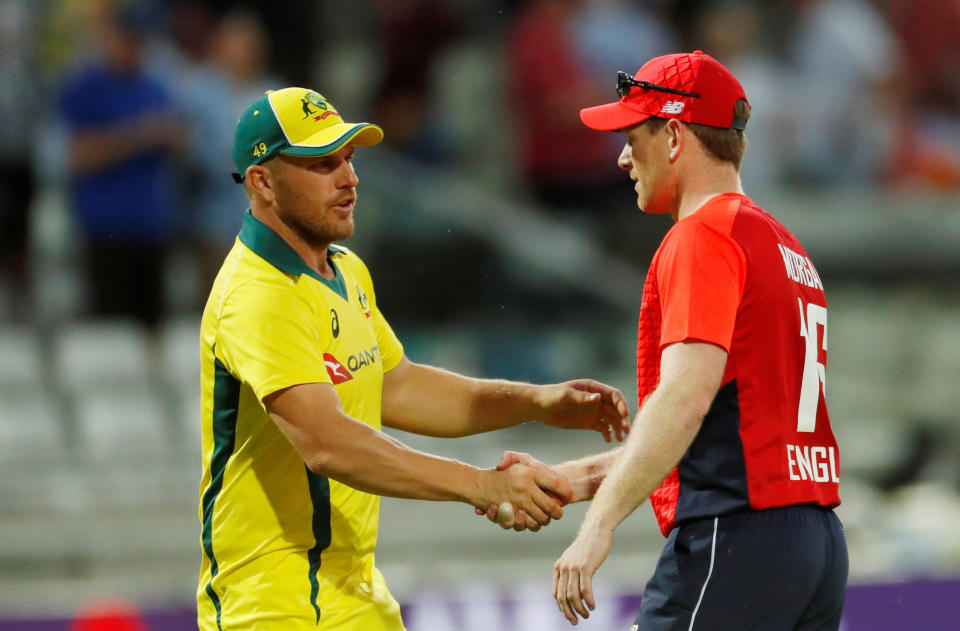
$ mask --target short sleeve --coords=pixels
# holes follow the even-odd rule
[[[316,324],[320,321],[308,303],[287,288],[255,280],[238,288],[226,299],[222,308],[215,350],[216,355],[233,375],[251,387],[260,401],[270,394],[291,386],[306,383],[331,383],[323,363],[323,349],[330,342],[328,333]]]
[[[713,343],[729,351],[733,336],[736,318],[746,278],[746,258],[740,245],[729,235],[694,218],[679,222],[669,233],[658,258],[656,276],[661,303],[662,317],[660,346],[693,339]]]

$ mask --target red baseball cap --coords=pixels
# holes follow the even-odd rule
[[[616,102],[580,110],[581,121],[590,128],[607,131],[623,129],[644,121],[651,117],[668,118],[720,128],[744,130],[747,120],[733,116],[737,100],[746,98],[743,88],[734,75],[714,58],[698,50],[691,53],[680,53],[661,56],[648,61],[632,78],[624,72],[618,73],[617,89],[620,99]]]

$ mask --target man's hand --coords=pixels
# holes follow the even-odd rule
[[[499,514],[499,505],[495,503],[490,505],[485,511],[481,508],[475,508],[475,513],[479,516],[486,515],[490,522],[497,523],[504,529],[512,528],[518,532],[525,530],[538,531],[544,525],[534,520],[521,508],[517,509],[512,520],[501,522]],[[509,451],[505,451],[497,467],[497,471],[502,471],[516,464],[526,465],[532,467],[551,471],[556,475],[570,483],[566,478],[555,469],[548,466],[525,453]],[[572,495],[567,498],[554,497],[561,501],[565,504],[576,500],[576,489],[571,486]]]
[[[590,429],[600,432],[607,442],[611,442],[613,432],[618,441],[622,441],[630,428],[628,407],[621,393],[613,387],[592,380],[582,379],[553,385],[541,386],[538,395],[538,404],[543,411],[538,420],[548,425],[569,429]]]
[[[475,506],[480,515],[492,506],[495,522],[497,506],[504,502],[510,502],[515,509],[514,521],[500,525],[506,528],[522,524],[518,531],[528,527],[535,529],[547,524],[553,519],[559,519],[563,514],[562,506],[572,499],[573,492],[567,480],[542,463],[533,461],[528,464],[519,463],[513,466],[485,471],[481,478],[481,494],[485,499]]]
[[[589,618],[589,612],[595,609],[596,604],[593,592],[592,579],[593,575],[606,558],[612,544],[612,532],[598,527],[589,527],[585,524],[575,540],[566,550],[554,566],[553,594],[560,611],[573,626],[578,623],[578,615],[584,619]]]

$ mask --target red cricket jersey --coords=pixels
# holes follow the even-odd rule
[[[658,384],[662,348],[674,343],[689,340],[715,343],[729,352],[722,384],[693,443],[674,470],[649,497],[662,533],[666,536],[678,522],[741,511],[809,503],[832,507],[839,505],[839,454],[824,399],[826,355],[826,302],[821,280],[802,246],[787,229],[743,195],[730,193],[712,198],[694,214],[678,222],[665,237],[652,262],[645,283],[639,320],[637,358],[638,400],[642,403]]]

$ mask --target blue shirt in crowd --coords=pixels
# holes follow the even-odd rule
[[[71,181],[72,202],[80,224],[90,238],[97,240],[114,239],[133,241],[162,242],[171,238],[174,227],[176,181],[169,155],[164,149],[147,150],[100,169],[76,174]],[[145,114],[160,114],[172,110],[171,101],[163,85],[156,79],[145,73],[118,74],[103,66],[94,65],[79,70],[67,79],[60,96],[60,110],[70,132],[74,133],[119,123],[130,122]]]

